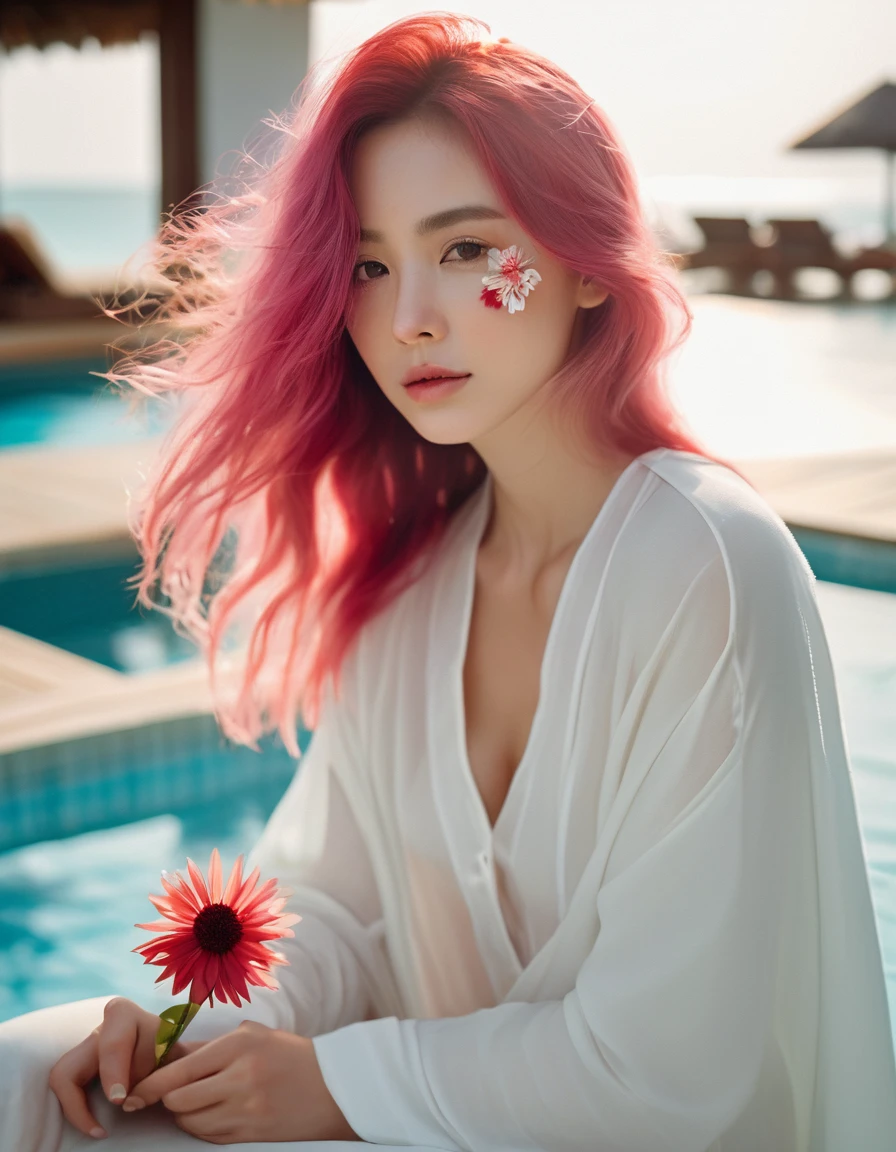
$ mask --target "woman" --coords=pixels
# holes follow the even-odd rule
[[[663,361],[690,328],[686,303],[640,212],[632,165],[606,117],[561,69],[467,18],[438,15],[399,20],[350,53],[330,82],[304,94],[286,150],[258,189],[180,226],[185,287],[173,307],[196,331],[167,361],[137,361],[117,376],[148,390],[185,389],[189,403],[151,481],[138,526],[146,603],[158,577],[168,610],[205,645],[213,673],[228,627],[252,626],[238,690],[219,693],[221,726],[247,743],[275,724],[294,753],[297,715],[315,729],[310,749],[249,860],[294,889],[289,907],[300,914],[278,991],[201,1016],[171,1065],[150,1073],[154,1016],[125,1001],[100,998],[21,1017],[1,1028],[6,1129],[18,1149],[51,1152],[100,1121],[120,1148],[347,1140],[404,1147],[692,1152],[884,1152],[896,1130],[896,1080],[882,968],[832,671],[809,567],[785,525],[735,469],[705,452],[687,433],[664,392]],[[117,1081],[149,1107],[126,1117],[107,1099]]]

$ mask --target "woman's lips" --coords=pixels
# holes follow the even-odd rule
[[[436,400],[453,394],[461,389],[471,374],[452,377],[439,377],[428,380],[423,380],[406,386],[406,390],[415,400],[422,401]]]

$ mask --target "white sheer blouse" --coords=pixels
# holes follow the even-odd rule
[[[466,755],[462,683],[478,548],[491,509],[491,478],[460,508],[422,577],[367,626],[345,668],[341,698],[329,697],[308,752],[248,861],[294,890],[288,906],[304,918],[283,946],[291,965],[278,969],[280,992],[259,992],[279,1025],[313,1037],[324,1079],[354,1129],[371,1143],[471,1150],[549,1149],[553,1152],[890,1152],[896,1139],[896,1074],[882,963],[832,669],[808,564],[783,522],[735,472],[698,455],[660,447],[635,458],[614,485],[567,572],[544,653],[538,703],[528,743],[493,830]]]

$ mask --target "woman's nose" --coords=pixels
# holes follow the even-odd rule
[[[423,335],[440,338],[445,334],[446,326],[444,314],[432,284],[422,277],[410,277],[402,284],[396,297],[393,318],[393,332],[396,339],[402,343],[413,342]]]

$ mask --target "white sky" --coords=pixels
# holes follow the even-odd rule
[[[820,175],[882,182],[882,159],[876,152],[786,152],[786,145],[886,78],[896,81],[896,4],[891,0],[556,0],[548,6],[521,0],[480,0],[457,10],[485,19],[495,36],[505,35],[537,49],[569,71],[604,109],[621,134],[642,177],[696,175],[794,177]],[[40,53],[26,48],[0,59],[0,181],[10,184],[118,184],[144,187],[155,181],[158,140],[155,64],[152,50],[143,44],[102,50],[88,45],[79,52],[59,45]],[[312,0],[312,58],[344,51],[387,23],[413,12],[434,10],[411,0]]]

